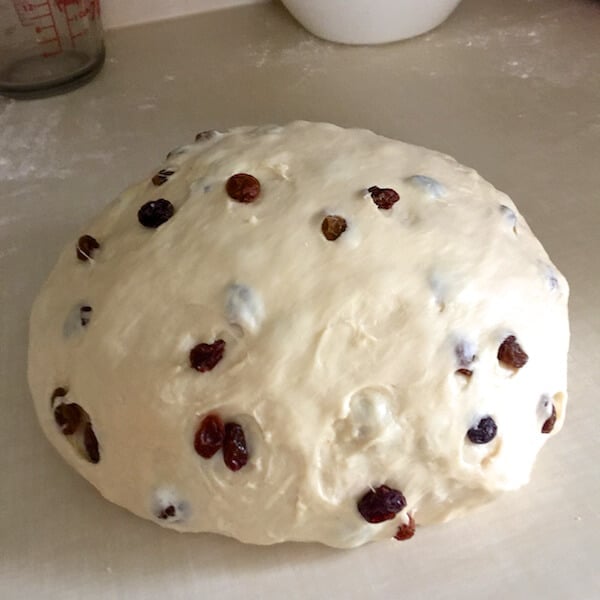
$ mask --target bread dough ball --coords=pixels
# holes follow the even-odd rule
[[[63,458],[110,500],[149,520],[181,532],[216,532],[258,545],[297,539],[348,548],[379,539],[408,539],[418,526],[448,520],[528,481],[534,460],[545,441],[562,427],[566,405],[566,360],[568,348],[567,282],[553,265],[510,198],[448,156],[359,130],[343,129],[330,124],[296,122],[284,127],[237,128],[225,133],[203,132],[194,143],[170,153],[161,169],[124,192],[67,246],[35,303],[31,319],[29,379],[41,427]]]

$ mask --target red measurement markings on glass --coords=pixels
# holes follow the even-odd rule
[[[85,35],[89,29],[89,21],[94,20],[99,13],[99,0],[55,0],[58,8],[64,15],[72,47],[75,47],[75,43],[76,39]]]
[[[62,53],[62,45],[54,16],[52,10],[50,0],[39,0],[35,2],[20,0],[13,0],[14,7],[20,21],[24,27],[33,27],[37,35],[37,42],[45,48],[41,56],[48,57]]]
[[[90,4],[91,18],[93,20],[100,17],[100,0],[90,0]]]

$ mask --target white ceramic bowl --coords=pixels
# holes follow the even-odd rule
[[[419,35],[441,24],[459,4],[460,0],[281,0],[291,13],[304,27],[317,36],[331,41],[349,44],[377,44],[395,41]]]

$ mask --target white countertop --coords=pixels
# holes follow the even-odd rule
[[[379,47],[341,47],[318,41],[300,28],[279,5],[259,4],[107,33],[107,64],[95,81],[72,93],[51,99],[22,102],[0,99],[0,409],[0,599],[234,599],[408,598],[439,599],[591,599],[600,597],[600,400],[600,49],[600,3],[590,0],[465,0],[451,18],[435,32],[407,42]],[[300,118],[370,128],[382,134],[450,153],[511,195],[571,285],[570,403],[565,429],[544,448],[529,486],[455,523],[423,529],[410,542],[377,544],[346,552],[303,543],[257,548],[212,535],[184,535],[158,528],[108,503],[58,458],[37,426],[26,382],[27,320],[31,302],[62,247],[103,206],[131,182],[147,175],[170,148],[192,140],[197,131],[249,123],[284,122]]]

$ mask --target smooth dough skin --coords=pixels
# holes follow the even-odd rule
[[[538,450],[563,424],[566,405],[566,363],[569,339],[568,286],[509,198],[450,157],[363,131],[296,121],[284,127],[237,128],[225,133],[203,132],[195,143],[172,151],[161,168],[123,193],[66,247],[34,305],[31,318],[29,380],[40,424],[57,452],[108,499],[145,518],[178,531],[221,533],[249,543],[268,544],[289,540],[316,541],[336,547],[354,547],[374,540],[411,537],[414,527],[451,519],[527,482]]]

